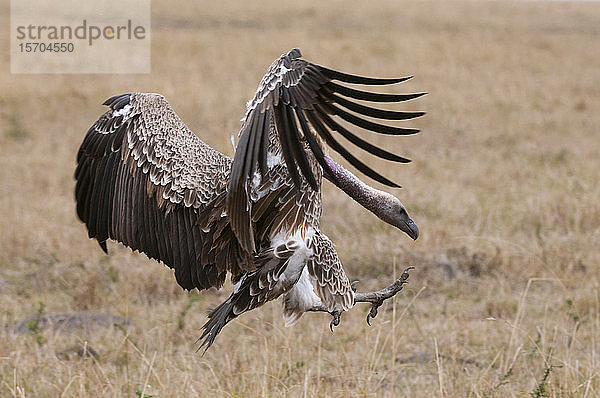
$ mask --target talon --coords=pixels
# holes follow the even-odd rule
[[[341,314],[340,312],[336,312],[332,313],[332,319],[330,323],[330,329],[332,333],[334,325],[336,327],[338,326],[340,322]]]
[[[359,280],[356,280],[351,283],[351,289],[355,294],[356,292],[356,286],[359,282]]]
[[[382,306],[382,302],[378,302],[380,303],[373,303],[370,310],[366,320],[368,325],[371,326],[370,319],[374,318],[376,317],[378,313],[378,309],[381,304]]]
[[[400,278],[402,283],[408,283],[406,282],[410,275],[409,276],[409,271],[412,270],[416,269],[415,268],[414,266],[409,266],[405,268]]]

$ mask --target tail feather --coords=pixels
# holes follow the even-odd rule
[[[227,323],[243,313],[261,306],[265,303],[278,297],[294,286],[300,277],[300,273],[304,272],[308,279],[308,274],[304,266],[306,254],[306,245],[300,244],[297,238],[292,238],[278,245],[273,249],[268,249],[253,258],[258,271],[246,274],[239,280],[233,292],[229,298],[209,313],[209,320],[202,326],[203,332],[197,342],[202,341],[198,349],[204,348],[204,353],[212,345],[216,337]],[[285,273],[291,259],[296,259],[292,269],[288,274]],[[296,320],[300,315],[291,315]],[[299,258],[293,257],[300,251]],[[309,289],[312,293],[312,284]],[[313,293],[314,298],[318,299]]]
[[[236,317],[233,313],[234,304],[230,298],[211,311],[208,316],[209,320],[202,326],[203,332],[196,342],[202,341],[197,350],[198,351],[205,346],[203,355],[213,343],[216,337],[227,323],[232,319]]]
[[[255,272],[256,273],[248,274],[241,279],[231,296],[208,314],[209,320],[202,326],[203,332],[197,342],[202,341],[198,349],[199,350],[204,347],[204,354],[213,343],[216,337],[226,324],[243,313],[262,305],[267,301],[262,295],[251,295],[251,287],[258,282],[259,274]]]

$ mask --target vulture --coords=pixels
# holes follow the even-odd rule
[[[418,133],[417,129],[400,127],[374,119],[389,121],[410,119],[422,116],[425,112],[405,112],[376,108],[369,103],[396,103],[417,98],[424,94],[387,94],[365,91],[362,86],[394,85],[410,78],[370,78],[344,73],[303,60],[299,49],[294,49],[274,60],[262,79],[254,96],[247,104],[233,159],[206,144],[187,127],[161,94],[131,93],[113,96],[103,103],[110,108],[88,130],[77,154],[75,198],[77,215],[87,227],[89,238],[95,238],[106,253],[109,238],[172,268],[178,284],[185,290],[222,287],[228,274],[234,287],[230,297],[210,312],[199,341],[208,349],[224,326],[233,319],[281,296],[286,326],[293,324],[307,311],[327,311],[333,316],[331,326],[338,326],[341,312],[349,310],[356,302],[372,302],[371,318],[382,301],[397,292],[408,276],[405,272],[395,285],[374,293],[357,294],[345,273],[333,244],[320,229],[322,209],[321,186],[324,177],[378,217],[416,239],[420,232],[400,201],[392,195],[367,185],[330,157],[330,150],[336,152],[361,173],[386,186],[400,187],[352,155],[339,137],[375,156],[403,164],[410,160],[365,141],[353,132],[355,128],[386,135],[408,135]]]

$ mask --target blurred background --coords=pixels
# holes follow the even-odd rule
[[[0,109],[0,396],[355,396],[596,396],[600,394],[600,175],[600,4],[592,2],[498,1],[476,2],[401,1],[211,2],[152,2],[152,73],[136,75],[21,75],[9,73],[9,3],[1,3]],[[428,95],[402,105],[402,110],[425,110],[428,115],[401,125],[423,130],[412,137],[362,137],[414,161],[408,165],[396,165],[354,151],[358,157],[404,187],[390,192],[400,198],[422,231],[416,242],[373,216],[329,184],[325,187],[322,229],[334,242],[350,279],[360,280],[359,291],[383,288],[408,265],[413,265],[409,286],[382,307],[371,328],[364,322],[369,307],[361,305],[344,315],[340,326],[331,334],[327,314],[306,314],[293,328],[284,328],[279,303],[273,302],[230,323],[204,357],[194,350],[207,311],[226,298],[231,286],[222,291],[182,292],[170,269],[112,242],[106,256],[76,217],[73,196],[76,152],[89,126],[106,110],[100,103],[112,95],[134,91],[162,93],[191,129],[207,143],[231,156],[230,136],[237,133],[246,106],[267,67],[280,54],[298,46],[307,60],[354,74],[385,77],[415,75],[413,79],[389,89],[396,93],[428,91]]]

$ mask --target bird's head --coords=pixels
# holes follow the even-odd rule
[[[418,238],[419,234],[419,230],[416,224],[410,217],[404,206],[398,198],[386,192],[377,190],[370,187],[372,190],[373,197],[371,202],[373,207],[372,209],[365,206],[381,219],[387,223],[401,230],[414,240]]]
[[[419,237],[419,230],[417,226],[409,216],[404,206],[398,198],[386,192],[374,188],[364,183],[353,174],[327,156],[325,156],[325,160],[331,171],[332,175],[325,174],[325,177],[332,182],[348,195],[383,221],[399,229],[415,240]]]

